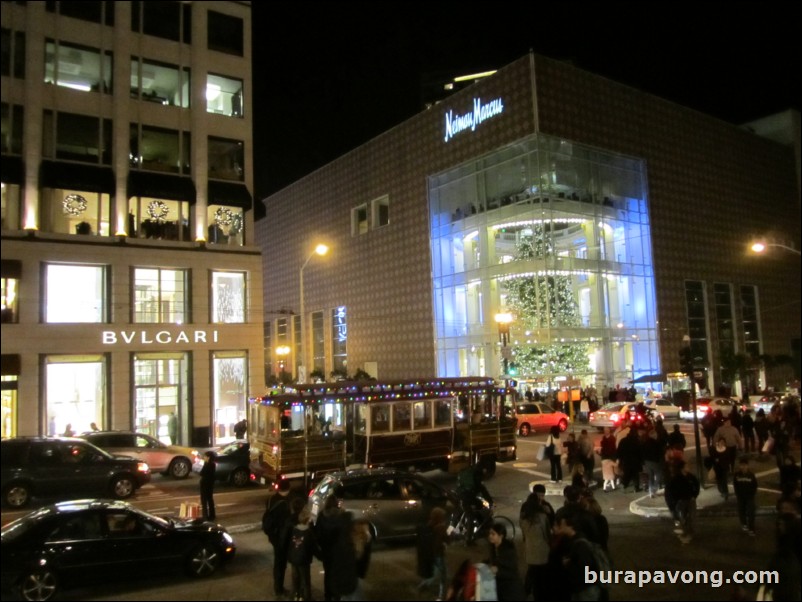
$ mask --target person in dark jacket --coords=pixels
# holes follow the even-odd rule
[[[434,507],[431,512],[427,524],[420,527],[428,535],[419,539],[419,545],[426,546],[430,549],[419,550],[419,558],[429,558],[429,564],[433,569],[431,576],[422,580],[418,585],[419,592],[437,585],[438,589],[437,599],[443,600],[448,584],[446,557],[446,547],[450,537],[448,530],[449,525],[446,511],[439,507]]]
[[[582,530],[582,520],[576,520],[577,516],[574,512],[567,512],[560,517],[555,525],[555,533],[563,542],[563,553],[562,562],[564,569],[565,580],[571,600],[602,600],[605,592],[598,583],[586,583],[585,576],[586,567],[598,572],[601,568],[596,561],[590,540]]]
[[[674,516],[677,535],[682,543],[687,544],[692,540],[695,531],[696,499],[699,493],[699,482],[693,474],[687,471],[685,462],[681,460],[670,463],[670,475],[664,491],[664,496],[668,507]]]
[[[310,523],[311,514],[301,498],[293,500],[293,506],[297,506],[297,521],[291,532],[288,554],[288,560],[292,568],[292,577],[294,600],[302,600],[307,601],[312,599],[311,588],[311,565],[313,558],[321,554],[316,540],[315,533]]]
[[[733,486],[737,501],[738,509],[742,530],[748,532],[750,536],[755,536],[755,520],[756,506],[755,501],[758,485],[755,474],[750,470],[748,457],[740,458],[737,470],[733,473]]]
[[[275,527],[267,534],[273,549],[273,584],[275,597],[279,598],[287,595],[287,591],[284,586],[288,557],[289,541],[295,519],[292,513],[292,504],[295,499],[303,499],[296,493],[292,492],[288,481],[281,481],[278,486],[278,491],[267,499],[265,515],[271,515]]]
[[[350,518],[340,506],[339,499],[333,494],[326,499],[323,509],[319,512],[315,526],[316,537],[321,550],[321,558],[324,569],[324,600],[335,600],[340,597],[333,594],[333,584],[336,577],[334,570],[334,566],[338,543],[349,536]]]
[[[643,464],[641,448],[637,430],[631,428],[628,434],[619,443],[617,451],[619,465],[622,473],[621,480],[622,488],[626,489],[632,481],[636,492],[640,491],[640,475]]]
[[[517,551],[513,541],[507,538],[506,527],[500,523],[495,523],[491,527],[487,537],[491,545],[491,558],[486,561],[495,575],[497,588],[498,600],[502,602],[523,600],[525,595],[523,582],[520,575]]]
[[[205,461],[200,473],[200,496],[203,518],[210,520],[215,520],[216,516],[213,494],[214,490],[216,471],[216,453],[208,450],[205,454]]]

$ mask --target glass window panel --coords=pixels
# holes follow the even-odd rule
[[[234,117],[243,117],[244,113],[244,109],[243,80],[209,73],[207,77],[206,92],[207,112]]]
[[[213,323],[245,323],[246,280],[244,273],[226,272],[212,272],[212,315],[211,319]]]
[[[207,209],[208,237],[207,241],[211,243],[238,246],[243,246],[244,212],[242,208],[218,205],[209,205]]]
[[[106,266],[96,266],[56,264],[46,264],[45,269],[45,293],[44,322],[49,323],[103,323],[107,321],[106,292]]]
[[[213,443],[218,444],[233,441],[236,437],[234,430],[234,425],[245,417],[245,401],[248,395],[247,384],[247,352],[214,353],[213,359],[214,398],[213,405],[214,421],[213,426]]]
[[[242,19],[213,11],[208,11],[208,26],[207,37],[208,49],[239,56],[243,56],[244,42],[244,27]]]
[[[148,434],[167,444],[188,444],[190,439],[190,425],[188,420],[189,390],[189,360],[186,353],[153,353],[151,354],[135,354],[134,359],[134,427],[136,431]]]
[[[208,174],[210,178],[228,180],[244,181],[244,143],[241,141],[209,137],[208,144]]]
[[[185,270],[177,270],[157,268],[134,268],[134,314],[133,321],[137,323],[163,323],[184,324],[188,322],[187,315],[188,288],[187,283],[189,273]]]
[[[45,44],[45,63],[44,82],[84,92],[97,91],[112,93],[112,54],[108,51],[101,53],[98,49],[62,42],[57,43],[52,40],[47,40]]]
[[[101,428],[109,428],[105,421],[107,404],[106,367],[106,357],[101,355],[79,356],[45,356],[45,363],[46,433],[50,437],[66,433],[68,429],[75,433],[79,433],[90,430],[90,424],[95,423]]]

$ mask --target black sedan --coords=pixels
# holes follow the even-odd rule
[[[127,580],[135,582],[143,576],[161,572],[174,573],[177,567],[194,577],[209,576],[234,556],[236,549],[232,538],[222,526],[200,520],[165,519],[140,511],[126,502],[106,500],[78,500],[45,506],[2,527],[2,591],[16,594],[25,600],[50,600],[63,587],[76,586],[105,581]]]
[[[248,441],[236,440],[216,450],[217,458],[217,466],[215,474],[216,481],[229,482],[238,487],[243,487],[254,481],[250,468],[250,446]],[[192,470],[199,473],[204,464],[202,454],[195,462]]]

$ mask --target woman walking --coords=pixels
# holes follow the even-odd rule
[[[560,440],[560,430],[558,426],[553,426],[550,430],[550,434],[546,441],[546,454],[550,461],[551,475],[551,482],[562,482],[562,471],[561,460],[562,444]]]

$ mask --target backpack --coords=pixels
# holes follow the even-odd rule
[[[577,541],[583,542],[589,546],[592,552],[597,571],[612,571],[612,563],[608,552],[597,543],[584,538],[578,538]]]
[[[281,535],[283,527],[289,514],[289,507],[285,499],[279,499],[277,502],[271,499],[271,503],[265,511],[262,518],[262,530],[268,537],[271,542],[277,541]]]
[[[476,490],[476,480],[474,471],[474,467],[467,467],[459,472],[457,478],[457,489],[462,492],[471,492]]]

